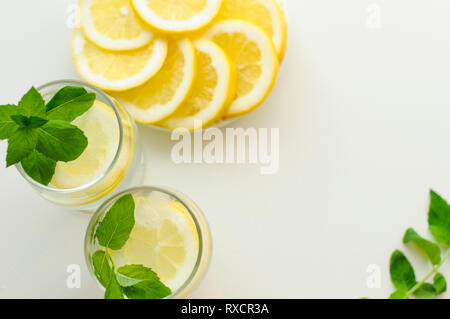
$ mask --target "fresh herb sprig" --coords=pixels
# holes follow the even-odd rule
[[[33,87],[25,94],[17,105],[0,105],[0,140],[8,139],[8,145],[6,161],[8,167],[20,163],[27,174],[36,181],[44,185],[49,184],[55,172],[57,161],[69,162],[78,158],[84,151],[88,144],[88,140],[82,131],[70,123],[91,108],[96,98],[96,93],[88,93],[83,87],[67,86],[57,92],[50,101],[46,104],[39,92]]]
[[[116,269],[108,250],[119,250],[126,244],[135,225],[134,213],[135,209],[135,203],[132,195],[126,195],[117,200],[99,224],[96,230],[95,236],[100,246],[104,247],[104,250],[97,250],[92,257],[92,263],[94,268],[94,272],[99,281],[105,288],[105,299],[123,299],[125,295],[130,299],[160,299],[168,296],[172,293],[170,289],[163,284],[158,276],[153,270],[142,265],[126,265]]]
[[[445,292],[447,288],[446,280],[439,270],[446,261],[450,255],[450,206],[442,197],[432,190],[430,192],[430,202],[428,216],[428,223],[429,229],[436,242],[431,241],[423,238],[413,229],[409,227],[403,238],[403,244],[412,244],[423,253],[424,256],[430,261],[432,268],[426,276],[420,282],[416,278],[413,266],[407,258],[401,251],[397,250],[391,255],[390,262],[390,273],[391,279],[396,291],[390,295],[390,299],[409,299],[411,296],[419,299],[428,299],[436,297]]]

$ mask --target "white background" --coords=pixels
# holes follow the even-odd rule
[[[332,298],[387,297],[392,291],[388,270],[389,256],[394,249],[401,248],[415,263],[418,277],[422,277],[430,266],[409,247],[405,249],[401,242],[404,231],[411,226],[428,237],[426,218],[429,187],[450,199],[450,144],[449,140],[450,104],[450,1],[443,0],[286,0],[289,22],[289,48],[276,86],[265,105],[249,116],[232,124],[237,127],[257,127],[280,128],[280,171],[274,176],[262,176],[255,165],[176,165],[171,162],[170,151],[174,144],[166,134],[141,126],[148,163],[146,183],[165,185],[181,190],[195,200],[204,211],[210,224],[214,241],[214,253],[210,269],[198,288],[191,294],[191,298]],[[88,274],[83,255],[83,238],[90,216],[56,207],[40,198],[13,169],[0,168],[0,298],[101,298],[102,294]],[[0,2],[0,103],[15,103],[31,86],[62,78],[78,78],[71,60],[69,44],[72,30],[67,27],[69,0],[17,0]],[[82,289],[66,288],[67,269],[68,264],[80,264],[82,269]],[[379,265],[381,272],[381,289],[369,289],[366,283],[369,264]],[[381,29],[372,29],[367,26],[369,5],[378,4],[381,10]],[[0,143],[0,166],[5,167],[6,142]],[[450,276],[450,262],[443,269]]]

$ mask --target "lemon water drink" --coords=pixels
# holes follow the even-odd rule
[[[96,237],[97,228],[104,218],[108,210],[124,195],[131,194],[134,199],[135,205],[134,215],[135,223],[128,239],[123,247],[118,250],[107,249],[116,270],[127,265],[142,265],[153,270],[159,277],[162,282],[173,292],[168,298],[181,298],[185,296],[195,287],[207,268],[210,254],[210,237],[207,223],[198,207],[186,196],[173,190],[153,187],[143,187],[127,191],[106,202],[97,212],[91,221],[86,236],[86,254],[88,265],[93,275],[95,271],[92,262],[92,256],[94,252],[105,248],[100,246]]]
[[[59,81],[46,84],[38,89],[45,101],[49,101],[57,91],[66,86],[84,87],[88,92],[96,93],[96,100],[91,108],[85,113],[74,120],[72,124],[82,130],[88,140],[88,145],[79,158],[70,162],[58,162],[52,180],[48,186],[37,183],[26,174],[19,164],[18,170],[44,198],[59,205],[68,206],[81,210],[93,210],[101,204],[101,199],[112,192],[117,192],[136,185],[143,179],[143,164],[137,129],[132,119],[122,106],[101,91],[87,84],[75,81]]]

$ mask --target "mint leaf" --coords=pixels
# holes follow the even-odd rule
[[[450,207],[446,201],[442,197],[432,190],[431,189],[430,194],[431,199],[430,202],[428,218],[428,222],[431,233],[438,243],[445,246],[450,247]]]
[[[440,247],[436,244],[423,238],[416,232],[410,227],[406,232],[403,239],[403,243],[406,244],[412,242],[424,253],[425,253],[433,265],[439,264],[441,260],[441,251]]]
[[[414,296],[419,299],[429,299],[433,298],[437,296],[437,293],[433,285],[428,283],[424,283],[414,292]]]
[[[127,265],[122,267],[118,269],[116,274],[119,284],[123,287],[127,287],[132,286],[143,281],[160,281],[159,277],[153,270],[142,265],[132,264],[134,265]]]
[[[48,120],[46,119],[41,118],[32,116],[29,119],[29,126],[32,128],[37,128],[41,127],[47,123],[48,123]]]
[[[171,290],[159,282],[149,281],[143,281],[133,286],[127,287],[122,288],[126,296],[131,299],[161,299],[171,295]]]
[[[44,125],[49,121],[47,120],[42,118],[31,116],[32,117],[28,117],[18,114],[16,115],[11,115],[11,118],[15,123],[21,127],[39,128],[40,127]]]
[[[142,265],[127,265],[120,268],[116,271],[116,276],[119,284],[123,287],[129,287],[137,284],[145,280],[148,280],[150,276],[158,275],[151,270],[152,269],[146,268]],[[147,275],[147,269],[151,271]]]
[[[109,284],[111,277],[113,274],[113,264],[109,254],[101,250],[99,250],[94,253],[92,257],[92,261],[94,269],[94,273],[101,284],[106,288]]]
[[[21,114],[28,117],[32,116],[41,117],[45,117],[46,111],[45,105],[45,101],[37,90],[33,86],[22,98],[18,105]]]
[[[38,140],[38,135],[36,131],[30,128],[18,128],[11,136],[8,141],[7,158],[7,167],[8,167],[17,163],[28,157],[35,148]]]
[[[63,120],[69,122],[71,122],[91,108],[95,101],[96,97],[96,93],[88,93],[85,89],[81,87],[67,86],[58,91],[55,95],[49,102],[46,107],[48,118],[52,120]]]
[[[118,283],[116,277],[114,276],[112,276],[109,284],[106,289],[104,297],[106,299],[124,299],[123,293],[122,289]]]
[[[117,271],[117,279],[120,285],[121,285],[126,296],[131,299],[159,299],[164,298],[172,294],[170,289],[162,283],[156,273],[149,268],[147,268],[142,265],[129,265],[121,267]]]
[[[398,290],[391,294],[389,298],[390,299],[406,299],[407,291],[407,290],[402,289],[404,290]]]
[[[135,223],[134,215],[135,203],[132,195],[125,195],[115,202],[115,203],[107,213],[99,225],[96,231],[96,236],[101,246],[117,250],[121,249],[125,244],[129,237]]]
[[[408,260],[405,256],[401,251],[396,250],[392,255],[390,261],[390,272],[391,280],[397,290],[406,291],[412,288],[416,284],[416,280],[414,271],[412,266]]]
[[[16,115],[11,115],[11,119],[18,125],[23,127],[27,127],[29,122],[29,118],[28,117],[23,115],[18,114]]]
[[[87,94],[87,92],[84,88],[76,86],[66,86],[59,90],[46,105],[46,111],[48,112],[55,108],[71,101],[77,98],[86,94]]]
[[[447,289],[446,281],[444,277],[441,273],[436,273],[436,274],[433,280],[434,282],[433,284],[435,288],[438,295],[444,293]]]
[[[18,125],[11,119],[11,115],[17,114],[18,110],[18,107],[14,105],[2,105],[4,106],[0,106],[0,140],[6,139],[10,137],[14,131],[18,128]]]
[[[116,279],[114,271],[114,266],[111,258],[108,253],[104,251],[99,250],[94,253],[92,257],[92,261],[94,269],[94,273],[101,284],[106,288],[105,295],[105,299],[123,299],[123,295],[122,290]]]
[[[35,150],[31,154],[20,162],[22,167],[27,174],[33,179],[39,183],[47,186],[50,182],[55,172],[56,165],[56,161],[52,160],[41,153]]]
[[[446,281],[442,274],[438,273],[434,276],[433,283],[434,284],[426,283],[425,283],[415,291],[414,296],[420,299],[428,299],[433,298],[441,294],[446,291]]]
[[[78,128],[64,121],[56,120],[52,120],[37,130],[39,135],[39,136],[36,148],[39,152],[56,161],[70,162],[78,158],[84,151],[88,145],[88,141],[83,132]]]

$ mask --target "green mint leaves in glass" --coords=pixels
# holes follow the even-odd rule
[[[185,195],[172,189],[152,186],[143,186],[129,189],[107,200],[92,217],[86,233],[85,242],[85,255],[90,272],[99,284],[106,291],[105,298],[153,299],[166,298],[176,299],[185,297],[197,286],[204,275],[210,260],[211,244],[209,228],[200,208]]]
[[[135,202],[131,194],[124,196],[117,200],[99,224],[95,234],[98,242],[105,250],[97,250],[92,257],[92,261],[95,275],[105,289],[105,299],[123,299],[125,295],[128,299],[159,299],[164,298],[172,294],[171,290],[163,284],[157,274],[151,269],[142,265],[130,264],[116,269],[109,252],[110,250],[115,251],[120,250],[126,244],[135,225],[134,213],[135,211]]]
[[[17,105],[0,105],[0,139],[7,139],[8,143],[7,158],[6,156],[7,168],[20,162],[26,174],[39,183],[45,185],[49,184],[55,172],[57,161],[69,162],[78,158],[88,146],[88,140],[82,130],[70,123],[89,110],[94,103],[96,97],[95,93],[88,93],[83,87],[67,86],[58,91],[50,101],[46,104],[39,92],[33,87],[24,95]]]

